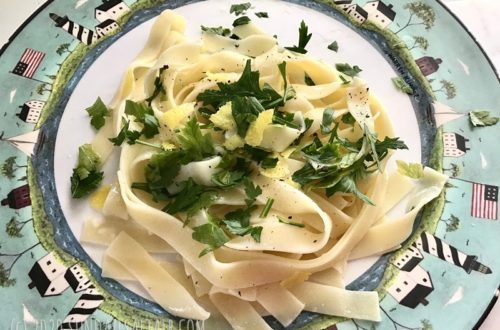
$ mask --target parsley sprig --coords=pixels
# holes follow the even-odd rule
[[[298,53],[305,54],[308,52],[305,48],[310,40],[312,36],[312,33],[309,33],[308,27],[304,21],[302,19],[299,29],[299,36],[298,45],[294,45],[293,47],[284,47],[287,49]]]

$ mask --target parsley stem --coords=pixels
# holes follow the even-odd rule
[[[154,148],[161,149],[159,150],[163,150],[163,148],[159,145],[152,144],[141,140],[136,140],[135,143],[140,144]]]
[[[302,228],[306,226],[302,223],[290,221],[286,221],[282,219],[279,217],[277,217],[280,223],[282,223],[298,227]]]
[[[259,217],[261,218],[265,218],[268,214],[269,213],[274,202],[274,199],[270,198],[268,198],[266,203]]]

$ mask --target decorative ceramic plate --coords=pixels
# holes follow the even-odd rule
[[[481,49],[460,23],[437,1],[390,1],[253,1],[251,12],[268,11],[269,18],[251,17],[264,29],[276,35],[281,44],[293,44],[301,19],[308,23],[313,36],[309,52],[329,63],[346,62],[359,65],[363,70],[361,77],[367,80],[387,107],[397,133],[412,150],[399,156],[410,161],[420,161],[450,176],[444,192],[424,209],[415,226],[413,236],[398,250],[378,258],[366,259],[349,264],[347,275],[350,290],[378,290],[382,315],[381,323],[372,323],[303,312],[289,328],[386,329],[469,329],[478,326],[494,299],[500,279],[498,200],[500,164],[498,144],[500,133],[499,127],[472,127],[468,114],[472,110],[489,110],[492,116],[500,115],[500,91],[496,73]],[[111,329],[150,328],[156,325],[166,328],[202,328],[203,324],[170,316],[135,285],[101,278],[99,265],[102,250],[93,246],[82,246],[78,240],[83,220],[92,214],[86,202],[76,202],[70,199],[69,182],[78,146],[93,137],[84,109],[98,96],[109,102],[127,65],[143,46],[154,17],[165,9],[173,8],[188,19],[188,35],[198,37],[200,24],[211,26],[230,25],[229,1],[93,0],[68,1],[55,0],[46,2],[23,24],[0,50],[0,147],[0,216],[2,229],[0,233],[0,328],[55,329]],[[415,92],[409,96],[396,90],[390,80],[401,76]],[[282,328],[275,319],[267,316],[266,321],[274,328]],[[338,41],[338,53],[326,48],[333,41]]]

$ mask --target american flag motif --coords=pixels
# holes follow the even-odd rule
[[[471,216],[478,218],[497,220],[498,216],[498,196],[499,188],[495,186],[477,183],[473,183],[472,190],[472,203]]]
[[[42,61],[45,56],[45,53],[29,48],[26,48],[18,62],[12,72],[17,75],[29,78],[32,78]]]

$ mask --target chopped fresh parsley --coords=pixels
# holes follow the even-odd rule
[[[246,159],[239,157],[234,154],[227,153],[223,155],[223,156],[221,161],[218,166],[219,171],[212,175],[211,181],[217,186],[222,187],[233,187],[238,185],[242,183],[245,178],[249,175],[251,171],[250,164]]]
[[[260,18],[267,18],[269,17],[267,12],[256,12],[255,15]]]
[[[312,36],[312,33],[308,33],[308,27],[304,21],[302,19],[299,29],[299,38],[298,45],[294,45],[293,47],[284,47],[287,49],[298,53],[305,54],[308,52],[305,48],[310,40]]]
[[[356,65],[355,64],[352,68],[348,63],[337,63],[336,66],[337,71],[338,71],[351,77],[354,77],[358,75],[358,74],[363,71]]]
[[[290,221],[285,220],[280,217],[277,217],[280,223],[281,223],[294,226],[302,228],[306,226],[302,223]]]
[[[326,108],[323,113],[321,126],[320,124],[321,133],[326,135],[327,134],[331,133],[332,129],[331,126],[334,121],[334,110],[331,108]]]
[[[497,124],[500,118],[491,116],[489,111],[481,110],[477,110],[479,111],[473,111],[469,112],[469,117],[470,121],[473,126],[478,127],[491,126]]]
[[[240,236],[251,235],[256,242],[260,242],[260,238],[263,227],[259,226],[252,227],[250,223],[251,211],[250,207],[246,209],[238,209],[234,211],[227,213],[224,218],[223,222],[226,226],[228,231],[232,234]]]
[[[252,206],[255,202],[257,197],[262,194],[262,190],[259,185],[254,185],[250,179],[246,178],[243,181],[244,189],[247,196],[246,200],[245,201],[248,207]]]
[[[342,123],[349,125],[354,125],[356,122],[355,118],[354,118],[350,112],[344,114],[341,118]]]
[[[198,211],[211,205],[218,197],[217,193],[214,191],[207,190],[207,187],[195,183],[193,179],[189,178],[186,182],[183,183],[183,189],[175,195],[174,199],[165,207],[165,211],[170,214],[175,214],[181,212],[187,212],[188,219],[196,214]]]
[[[73,198],[80,198],[88,195],[99,186],[103,178],[103,172],[99,171],[101,163],[100,157],[93,149],[91,144],[85,144],[79,147],[79,153],[77,166],[73,169],[73,173],[70,180],[71,182],[71,192]]]
[[[161,94],[165,94],[165,90],[162,81],[162,73],[170,67],[167,64],[159,69],[158,76],[155,78],[154,85],[155,88],[152,95],[145,100],[149,105],[150,105],[153,100],[158,96]]]
[[[120,146],[126,139],[128,144],[135,144],[137,140],[141,135],[141,132],[129,129],[130,121],[126,121],[125,119],[122,119],[122,127],[118,135],[114,138],[109,138],[109,141],[113,143],[113,145],[118,146]]]
[[[91,125],[96,129],[100,129],[105,123],[105,117],[109,117],[110,113],[108,109],[99,96],[94,103],[93,105],[86,109],[86,110],[91,118]]]
[[[378,140],[375,135],[368,132],[365,126],[365,135],[357,141],[353,142],[339,138],[337,135],[338,123],[332,128],[330,139],[325,144],[317,137],[308,145],[302,148],[302,155],[307,160],[306,164],[292,175],[292,180],[303,186],[307,186],[312,189],[325,189],[326,196],[330,196],[337,192],[347,192],[353,194],[367,203],[371,203],[368,198],[359,191],[356,185],[357,181],[378,168],[378,163],[387,156],[390,149],[407,149],[407,146],[398,138],[391,138],[387,137],[382,141]],[[326,128],[330,121],[330,116],[327,112],[321,126]],[[370,146],[364,153],[360,153],[364,145]],[[323,129],[324,132],[330,132],[330,129]]]
[[[250,97],[246,96],[235,96],[232,100],[232,116],[236,124],[237,128],[237,132],[240,137],[245,137],[249,127],[252,122],[256,120],[259,115],[259,113],[265,110],[260,103],[255,97],[251,96]]]
[[[197,161],[202,160],[207,157],[214,155],[215,151],[212,139],[210,133],[203,134],[197,121],[193,116],[186,124],[176,135],[177,140],[180,146],[186,153],[190,155],[192,161]]]
[[[207,33],[219,35],[224,36],[228,36],[231,34],[231,30],[227,28],[221,27],[223,26],[215,27],[206,27],[202,25],[201,27],[202,31]]]
[[[159,123],[157,118],[155,117],[153,109],[150,106],[143,102],[135,102],[127,99],[125,106],[125,114],[130,115],[135,117],[135,121],[143,124],[143,128],[140,133],[147,138],[151,138],[159,133]]]
[[[300,129],[300,126],[294,122],[294,114],[292,113],[280,111],[275,111],[273,117],[273,123],[282,125],[287,126],[291,128],[298,129]]]
[[[305,72],[304,75],[304,81],[307,86],[314,86],[316,85],[312,78],[306,73],[308,72]]]
[[[266,169],[275,168],[278,162],[278,158],[266,158],[260,163],[260,167],[264,169]]]
[[[270,198],[268,198],[264,207],[261,212],[259,217],[262,218],[266,218],[269,213],[271,209],[274,202],[274,199]]]
[[[247,16],[242,16],[236,19],[235,19],[232,25],[234,27],[235,27],[248,24],[251,21],[249,17]]]
[[[327,46],[328,49],[334,51],[334,52],[338,52],[339,47],[337,41],[333,41],[332,43]]]
[[[231,239],[229,236],[220,225],[222,221],[219,219],[213,217],[209,217],[209,221],[205,224],[193,228],[192,238],[197,241],[209,246],[200,252],[199,257],[201,257],[208,253],[213,251],[222,246]]]
[[[401,77],[395,77],[391,79],[396,89],[409,95],[412,95],[414,92],[410,85],[406,83],[406,81]]]
[[[248,3],[235,4],[231,5],[230,9],[230,13],[234,13],[237,16],[244,14],[251,6],[251,3],[247,2]]]

